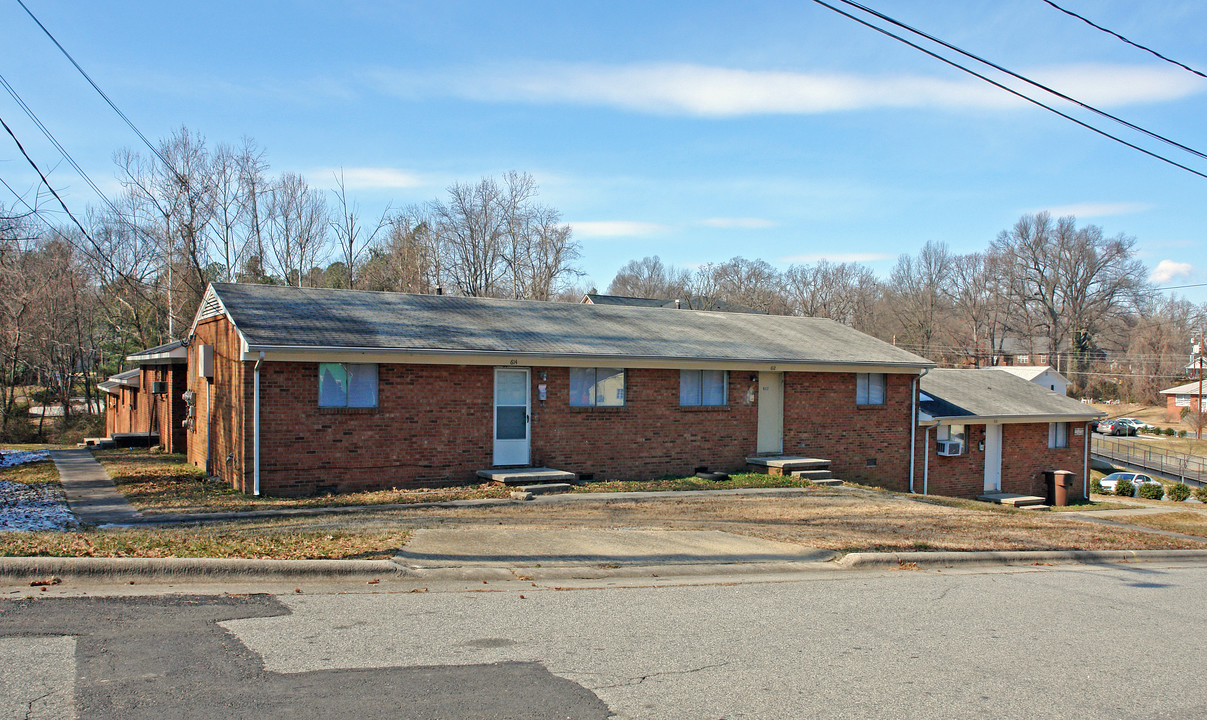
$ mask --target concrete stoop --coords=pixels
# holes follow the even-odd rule
[[[758,456],[746,458],[748,470],[755,472],[762,472],[772,476],[789,475],[795,475],[799,472],[812,471],[824,471],[828,477],[832,477],[829,473],[831,460],[801,456],[775,455],[773,456]],[[827,479],[819,476],[818,479]]]
[[[989,493],[977,497],[978,501],[1011,506],[1018,509],[1047,510],[1046,499],[1042,497],[1010,493]]]
[[[549,483],[573,483],[577,481],[577,475],[571,472],[542,467],[520,467],[518,468],[495,468],[477,471],[477,476],[488,481],[509,485],[531,485]]]

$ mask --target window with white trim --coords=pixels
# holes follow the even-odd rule
[[[727,372],[722,370],[680,370],[680,406],[725,406],[727,402]]]
[[[337,363],[320,363],[318,367],[319,392],[318,407],[370,408],[378,406],[378,364]]]
[[[1175,394],[1175,407],[1190,407],[1190,394]]]
[[[1049,448],[1068,448],[1068,432],[1069,424],[1062,422],[1049,423]]]
[[[966,439],[965,429],[965,425],[961,424],[946,424],[939,425],[936,431],[936,439],[939,441],[959,441],[966,449],[965,437]]]
[[[570,405],[574,407],[616,407],[625,405],[625,370],[617,368],[570,368]]]
[[[857,390],[856,401],[858,405],[885,405],[886,373],[857,373]]]

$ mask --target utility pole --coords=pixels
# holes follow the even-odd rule
[[[1203,416],[1203,386],[1204,380],[1203,351],[1204,331],[1200,330],[1199,342],[1196,347],[1197,353],[1197,360],[1199,375],[1199,384],[1196,402],[1196,440],[1202,440]]]

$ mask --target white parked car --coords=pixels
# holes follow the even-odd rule
[[[1114,422],[1125,423],[1138,430],[1151,431],[1156,429],[1156,426],[1133,418],[1124,417],[1116,419]]]
[[[1103,488],[1107,493],[1114,494],[1118,481],[1122,479],[1126,479],[1132,482],[1134,488],[1133,492],[1133,496],[1138,496],[1140,486],[1146,484],[1161,485],[1161,482],[1155,480],[1149,476],[1141,473],[1127,472],[1116,472],[1104,477],[1100,482]]]

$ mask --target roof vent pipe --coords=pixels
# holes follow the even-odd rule
[[[675,301],[675,308],[677,309],[681,309],[681,300],[677,299]]]
[[[443,290],[441,286],[437,285],[435,289],[435,293],[438,297],[439,296],[443,294]]]

